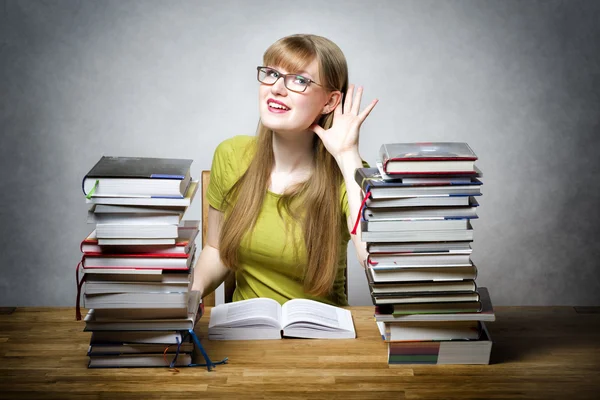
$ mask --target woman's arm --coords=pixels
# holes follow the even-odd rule
[[[353,231],[354,220],[357,216],[361,205],[361,190],[359,186],[354,180],[355,169],[363,166],[358,150],[359,129],[379,100],[373,100],[363,111],[359,113],[363,89],[359,85],[354,99],[354,85],[349,85],[344,106],[340,102],[335,106],[333,123],[330,129],[326,130],[315,124],[310,127],[320,138],[326,148],[335,159],[343,175],[346,186],[350,213],[347,223],[349,231]],[[360,225],[355,235],[351,236],[356,249],[358,259],[364,268],[367,256],[366,245],[360,240]]]
[[[352,232],[362,201],[362,192],[360,186],[355,182],[354,175],[356,168],[363,168],[362,160],[357,151],[345,153],[336,158],[345,182],[350,213],[347,222],[348,229],[351,235],[352,241],[355,247],[358,260],[364,268],[366,264],[367,255],[366,244],[361,241],[361,227],[359,223],[355,234],[353,236]]]
[[[222,262],[220,258],[218,245],[221,228],[224,216],[223,213],[210,206],[209,206],[206,244],[202,250],[194,268],[194,275],[192,291],[200,291],[203,297],[213,292],[225,279],[231,271]]]

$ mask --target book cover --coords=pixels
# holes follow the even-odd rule
[[[416,143],[399,143],[383,144],[380,149],[380,158],[384,164],[390,161],[459,161],[464,160],[473,161],[477,160],[477,156],[466,142],[418,142]]]
[[[185,194],[183,198],[177,197],[170,197],[166,196],[158,197],[94,197],[86,198],[86,204],[124,205],[145,206],[162,207],[160,206],[173,207],[186,207],[190,205],[199,187],[199,181],[190,181],[186,191],[184,191]]]
[[[481,336],[476,340],[453,340],[431,341],[399,342],[388,342],[388,364],[391,366],[395,365],[418,364],[489,364],[492,345],[492,341],[488,330],[483,322],[481,324]]]
[[[176,179],[180,180],[184,179],[190,168],[193,160],[189,159],[156,158],[138,157],[122,157],[102,156],[100,160],[90,170],[84,178],[124,178],[169,179]]]
[[[387,174],[410,173],[435,174],[462,174],[475,172],[474,162],[478,158],[467,143],[457,142],[430,142],[428,143],[399,143],[383,144],[380,149],[379,154],[379,158],[382,162],[384,172]]]
[[[376,321],[381,322],[420,321],[482,321],[491,322],[495,321],[495,315],[490,297],[487,288],[480,286],[477,290],[480,296],[481,310],[478,312],[443,312],[437,313],[403,314],[396,313],[392,314],[387,314],[379,312],[379,306],[375,306],[375,312],[374,316]]]
[[[381,174],[378,168],[356,168],[354,176],[355,180],[359,185],[364,193],[370,190],[376,189],[397,188],[407,188],[427,186],[449,186],[458,185],[462,186],[475,185],[482,185],[481,181],[474,177],[459,177],[434,180],[410,180],[410,178],[394,177],[385,179]]]

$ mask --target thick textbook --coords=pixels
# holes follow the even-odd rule
[[[96,197],[169,197],[182,198],[191,180],[190,175],[190,168],[193,160],[185,159],[152,158],[140,157],[115,157],[103,156],[85,176],[82,183],[82,188],[85,196]]]
[[[455,253],[442,252],[438,252],[411,254],[369,254],[367,258],[367,263],[369,266],[388,267],[417,266],[467,266],[471,265],[470,255],[470,251],[464,253],[454,252]]]
[[[416,295],[423,294],[441,293],[472,292],[477,291],[477,286],[474,280],[455,281],[443,282],[404,282],[376,283],[372,282],[367,273],[368,282],[371,293],[376,295],[387,294],[412,294]]]
[[[150,292],[142,293],[119,293],[97,294],[84,294],[84,304],[86,308],[107,309],[136,308],[142,309],[171,308],[178,308],[187,309],[189,292],[154,293]]]
[[[283,306],[273,299],[263,298],[258,298],[219,305],[212,309],[208,330],[210,340],[257,340],[280,339],[284,337],[327,339],[350,339],[356,337],[352,316],[349,310],[306,299],[295,299],[287,301]]]
[[[475,178],[469,178],[467,182],[464,178],[458,178],[455,180],[448,178],[444,181],[437,180],[426,183],[419,181],[416,183],[402,179],[386,180],[382,176],[377,168],[358,168],[355,172],[355,180],[360,186],[364,193],[370,192],[373,199],[386,198],[395,198],[434,195],[449,195],[453,194],[468,195],[479,195],[482,182]]]
[[[362,220],[361,225],[362,229],[372,232],[405,231],[421,231],[469,229],[468,225],[470,218],[451,218],[447,219],[439,218],[437,219],[425,219],[403,220],[388,220],[384,221],[380,220]]]
[[[451,311],[435,313],[406,314],[400,313],[384,313],[377,305],[375,308],[375,320],[379,322],[388,322],[411,321],[421,322],[428,321],[482,321],[491,322],[495,321],[495,315],[489,294],[486,287],[479,287],[477,290],[480,296],[481,309],[477,312],[451,312]],[[387,312],[390,310],[382,310]]]
[[[407,308],[411,311],[413,304],[416,310],[421,310],[420,306],[424,304],[433,304],[440,303],[448,304],[452,302],[458,303],[461,302],[479,302],[479,294],[475,291],[470,292],[427,293],[419,294],[393,293],[370,294],[374,305],[389,306],[393,306],[395,313],[398,307],[402,309]],[[478,303],[478,310],[480,309],[480,305]]]
[[[388,342],[425,341],[458,340],[475,340],[479,339],[482,333],[481,323],[478,321],[429,321],[427,322],[402,321],[386,323],[377,321],[377,325],[384,341]]]
[[[132,255],[117,254],[113,255],[85,256],[82,263],[83,268],[88,272],[93,269],[103,268],[116,269],[148,269],[171,270],[189,270],[194,259],[195,250],[187,254],[167,255],[161,255],[148,257],[144,254]]]
[[[466,242],[435,242],[413,243],[379,243],[377,242],[367,243],[367,251],[371,254],[378,253],[378,254],[401,253],[429,253],[442,252],[463,254],[472,252],[470,242],[464,241]]]
[[[368,208],[382,208],[405,207],[452,207],[457,206],[464,207],[469,206],[472,202],[472,196],[456,195],[440,195],[422,196],[408,197],[372,199],[370,196],[365,203]]]
[[[177,239],[98,239],[96,230],[92,231],[80,244],[80,250],[86,255],[133,253],[175,254],[187,254],[194,246],[195,240],[199,232],[199,227],[200,221],[194,220],[187,220],[181,222],[177,228]],[[146,243],[150,241],[162,241],[160,243]],[[161,243],[164,241],[168,243]]]
[[[88,356],[101,356],[127,354],[162,354],[166,351],[167,354],[171,354],[177,351],[177,345],[170,345],[152,344],[122,343],[124,344],[104,344],[90,345],[88,349]],[[180,347],[180,352],[187,353],[193,352],[193,343],[190,341],[184,341]]]
[[[199,181],[191,181],[183,198],[177,197],[96,197],[86,198],[86,204],[124,205],[161,207],[186,207],[190,205],[199,187]]]
[[[448,229],[426,230],[380,231],[373,231],[369,230],[366,221],[361,221],[361,240],[364,242],[425,242],[429,241],[433,242],[446,241],[473,241],[473,229],[469,222],[466,223],[466,229]]]
[[[443,219],[460,218],[478,218],[476,210],[478,204],[476,201],[468,207],[433,207],[421,208],[415,207],[393,208],[363,208],[362,213],[362,219],[369,221],[395,221],[418,220]]]
[[[169,367],[173,357],[170,353],[166,360],[164,354],[120,354],[118,355],[114,355],[90,356],[89,361],[88,368],[124,368],[147,367]],[[186,367],[192,364],[192,354],[180,353],[177,358],[173,366],[176,367]]]
[[[452,281],[475,280],[477,276],[477,267],[472,264],[468,266],[448,266],[448,267],[434,266],[367,266],[366,271],[370,281],[378,283],[403,282],[432,281]]]
[[[488,331],[484,323],[481,323],[482,332],[480,338],[476,340],[450,340],[434,341],[388,342],[388,363],[390,366],[412,364],[489,364],[492,345],[492,341]]]
[[[453,142],[431,142],[429,143],[399,143],[383,144],[380,149],[379,154],[379,158],[382,162],[384,172],[387,174],[412,173],[435,174],[471,174],[475,171],[474,163],[478,158],[467,143]]]
[[[204,306],[197,291],[192,293],[188,302],[187,317],[175,318],[134,319],[128,318],[97,318],[95,309],[90,309],[84,319],[86,325],[84,331],[177,331],[194,329],[196,323],[202,316],[204,312]]]

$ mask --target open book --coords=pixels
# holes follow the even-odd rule
[[[210,340],[253,340],[280,339],[284,336],[289,337],[325,339],[347,339],[356,337],[351,312],[345,309],[306,299],[291,299],[282,306],[276,300],[265,298],[258,298],[219,305],[212,309],[208,330]]]

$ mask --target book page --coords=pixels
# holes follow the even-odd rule
[[[325,330],[333,329],[348,330],[354,330],[350,311],[341,308],[310,300],[302,299],[294,299],[285,303],[282,308],[282,325],[284,328],[289,325],[301,323],[305,324],[316,325],[315,328],[322,328]]]
[[[211,311],[209,327],[224,326],[230,327],[239,326],[267,325],[274,327],[281,327],[281,307],[279,303],[273,299],[263,298],[257,298],[255,299],[246,300],[230,303],[222,304],[215,307]]]

